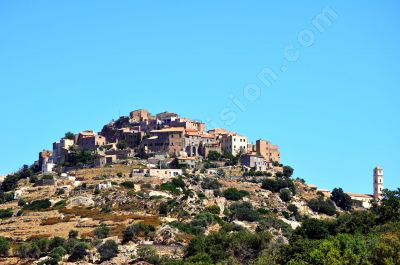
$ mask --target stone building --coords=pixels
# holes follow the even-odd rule
[[[118,129],[116,133],[116,141],[119,142],[123,141],[127,146],[127,147],[134,148],[139,146],[144,136],[144,132],[136,131],[130,128],[120,128],[122,129]]]
[[[270,142],[261,139],[256,141],[256,151],[257,155],[263,156],[267,161],[272,162],[280,162],[280,156],[279,147],[270,143]]]
[[[103,135],[99,135],[90,130],[88,130],[79,133],[76,138],[76,142],[79,147],[84,150],[96,150],[97,148],[106,144],[106,139]]]
[[[272,167],[269,162],[267,162],[263,156],[254,155],[250,154],[245,154],[240,157],[240,161],[241,165],[251,168],[253,168],[256,170],[254,171],[259,171],[264,172],[271,167]]]
[[[247,137],[238,135],[236,134],[227,134],[222,136],[221,143],[221,148],[224,153],[230,153],[235,156],[239,154],[243,154],[247,153],[248,142]]]
[[[130,112],[130,117],[131,121],[135,122],[139,122],[149,120],[153,118],[151,114],[151,113],[144,109],[141,109],[137,110]]]
[[[195,129],[190,128],[185,130],[184,145],[184,150],[188,156],[198,156],[202,154],[202,151],[203,145],[215,142],[215,137],[212,135],[207,133],[201,132]]]
[[[48,150],[41,150],[43,151],[39,152],[39,156],[38,161],[39,168],[42,168],[43,163],[45,159],[50,159],[52,156],[52,152]]]
[[[53,162],[57,163],[63,161],[69,153],[70,152],[70,148],[74,145],[75,141],[71,139],[66,139],[64,138],[59,141],[53,143],[53,147],[52,158]]]
[[[166,128],[159,130],[151,130],[149,138],[143,140],[141,144],[141,150],[146,153],[167,153],[171,156],[179,156],[180,152],[184,152],[184,139],[185,129],[181,127],[172,127],[170,128]]]
[[[178,119],[171,120],[170,125],[172,127],[182,127],[186,129],[192,129],[196,130],[201,133],[203,133],[205,130],[205,125],[204,123],[199,121],[195,121],[185,118],[176,118]]]

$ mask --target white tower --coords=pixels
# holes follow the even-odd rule
[[[374,198],[376,199],[380,199],[382,195],[383,187],[383,170],[380,166],[376,166],[373,171],[374,187]]]

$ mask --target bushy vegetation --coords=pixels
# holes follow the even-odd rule
[[[280,195],[281,200],[285,202],[289,202],[290,201],[292,197],[292,192],[287,188],[283,188],[285,189],[281,189],[280,192],[279,197]]]
[[[221,211],[220,207],[217,205],[212,205],[207,207],[206,206],[205,211],[206,211],[212,214],[219,215]]]
[[[225,190],[224,190],[222,194],[228,200],[237,201],[243,198],[244,197],[249,195],[249,192],[248,192],[244,190],[238,190],[235,188],[229,188]]]
[[[8,218],[12,217],[13,213],[14,212],[10,209],[0,209],[0,219]]]
[[[126,243],[138,237],[146,237],[148,236],[155,231],[155,227],[151,225],[140,223],[136,224],[129,226],[123,231],[123,243]]]
[[[107,238],[110,232],[110,229],[105,225],[103,224],[101,225],[94,230],[93,232],[96,237],[96,238],[101,239]]]
[[[0,237],[0,256],[7,256],[9,252],[10,246],[10,244],[8,240],[3,237]]]
[[[294,183],[291,179],[283,177],[284,178],[275,178],[277,179],[266,178],[262,183],[262,188],[274,192],[280,192],[281,189],[288,188],[294,195],[296,192],[296,188]]]
[[[350,210],[352,207],[352,200],[350,196],[348,194],[344,193],[342,189],[340,188],[334,188],[331,194],[331,200],[334,201],[337,206],[346,211]]]
[[[147,262],[151,264],[155,264],[156,265],[160,263],[160,258],[156,251],[154,247],[150,246],[142,246],[144,247],[140,247],[137,251],[138,260]]]
[[[122,186],[128,189],[133,189],[135,184],[133,181],[125,181],[121,183],[121,187]]]
[[[74,148],[72,148],[71,152],[68,154],[66,159],[63,163],[62,165],[64,166],[75,167],[89,166],[94,164],[95,160],[98,158],[98,154],[96,152],[87,150],[81,150]]]
[[[86,243],[82,242],[77,242],[72,248],[69,260],[70,261],[74,262],[75,261],[82,260],[87,254],[88,246]]]
[[[23,207],[23,210],[38,211],[50,208],[51,207],[51,203],[49,199],[40,199],[42,200],[38,200],[32,201],[32,202],[28,204]]]
[[[380,204],[374,204],[373,209],[369,211],[353,212],[340,215],[336,219],[324,220],[305,218],[302,225],[294,231],[290,226],[270,213],[259,217],[256,233],[251,233],[245,230],[234,230],[232,224],[223,224],[219,232],[206,236],[199,234],[191,241],[186,250],[185,259],[176,261],[169,261],[161,264],[178,264],[182,265],[197,264],[207,265],[216,264],[258,264],[323,265],[328,264],[387,265],[400,264],[400,191],[385,191],[384,198]],[[268,230],[272,228],[282,232],[285,237],[289,239],[289,244],[279,244],[279,240],[272,242]],[[235,203],[235,207],[230,207],[229,211],[232,215],[237,209],[247,211],[253,207],[240,203]],[[289,205],[289,211],[295,215],[299,213],[296,205]]]
[[[67,205],[67,204],[66,200],[62,200],[58,201],[58,202],[54,204],[53,209],[61,209],[66,207]]]
[[[218,181],[218,180],[211,178],[204,178],[202,182],[201,183],[201,187],[204,189],[214,190],[218,190],[221,186],[221,185]]]
[[[162,190],[171,192],[173,194],[177,195],[181,193],[181,189],[183,192],[185,189],[185,184],[181,176],[180,178],[175,178],[173,179],[169,182],[164,183],[160,185],[160,189]]]
[[[18,175],[14,174],[12,175],[7,175],[3,182],[1,184],[1,190],[4,192],[11,191],[17,188],[17,184],[19,180],[20,179]]]
[[[12,191],[8,192],[4,192],[0,190],[0,204],[9,202],[14,200],[14,192]]]
[[[336,209],[334,203],[329,199],[325,199],[322,197],[317,197],[319,198],[312,199],[308,202],[308,206],[314,211],[319,213],[326,214],[331,216],[335,215],[336,211]]]
[[[272,237],[268,232],[262,232],[254,234],[244,230],[236,232],[227,232],[222,230],[222,231],[205,236],[199,236],[192,240],[186,250],[185,261],[190,262],[194,261],[199,262],[194,264],[215,264],[219,262],[224,262],[228,260],[236,260],[237,264],[245,264],[249,261],[256,258],[261,251],[268,248]]]
[[[238,203],[234,203],[229,206],[230,214],[230,218],[233,219],[237,219],[241,221],[247,221],[251,222],[256,221],[259,219],[259,213],[253,207],[251,203],[247,202],[236,202]]]
[[[118,253],[118,247],[117,243],[113,240],[107,240],[106,242],[98,247],[98,253],[99,251],[101,261],[106,261],[111,259],[115,257]]]
[[[210,151],[208,154],[207,158],[211,161],[218,161],[222,158],[222,154],[218,153],[220,152],[214,151]]]
[[[220,218],[217,216],[209,212],[201,212],[194,217],[190,223],[184,223],[176,221],[170,222],[169,224],[174,227],[187,234],[200,235],[204,233],[208,226],[214,223],[215,222],[221,222]]]

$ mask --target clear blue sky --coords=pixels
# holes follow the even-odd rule
[[[102,125],[117,117],[137,108],[146,108],[155,113],[168,110],[215,124],[246,135],[253,141],[259,138],[266,138],[279,145],[283,162],[295,167],[295,175],[323,188],[343,187],[346,191],[370,193],[372,189],[372,169],[378,163],[385,169],[385,186],[392,188],[399,187],[400,113],[399,71],[400,53],[400,22],[398,1],[381,1],[381,4],[362,1],[323,1],[280,1],[274,4],[263,1],[170,1],[71,1],[0,1],[0,106],[2,150],[0,154],[0,173],[5,174],[37,159],[37,153],[70,130],[76,132],[86,129],[100,130]],[[332,23],[315,26],[312,21],[325,8],[330,8]],[[269,87],[257,75],[266,67],[277,75]]]

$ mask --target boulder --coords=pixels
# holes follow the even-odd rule
[[[68,200],[68,204],[73,207],[76,206],[92,207],[95,206],[95,203],[92,198],[87,197],[83,196],[78,196],[71,198]]]

